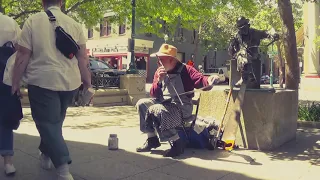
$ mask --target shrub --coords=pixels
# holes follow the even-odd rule
[[[320,122],[320,105],[319,103],[311,102],[312,103],[308,102],[306,103],[300,104],[298,108],[298,116],[299,120],[312,121],[316,122]]]

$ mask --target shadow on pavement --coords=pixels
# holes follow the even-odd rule
[[[301,161],[309,161],[311,165],[313,165],[320,166],[320,160],[319,162],[320,154],[320,129],[298,129],[297,132],[296,140],[290,142],[284,145],[276,150],[271,152],[267,152],[268,156],[269,155],[272,160],[287,160],[292,161],[296,160]]]
[[[66,120],[63,127],[67,127],[73,129],[87,130],[96,128],[100,128],[112,126],[125,127],[134,127],[139,126],[139,122],[137,121],[138,117],[137,113],[135,108],[131,106],[112,106],[108,107],[73,107],[69,108],[66,116]],[[24,108],[24,117],[23,122],[34,123],[31,113],[30,108]]]
[[[148,179],[153,180],[173,180],[192,179],[211,180],[216,179],[229,180],[233,179],[254,180],[256,179],[239,173],[232,172],[234,171],[230,168],[229,170],[221,170],[220,164],[194,164],[168,158],[163,158],[159,156],[151,157],[144,154],[138,154],[124,150],[109,151],[107,146],[102,145],[71,141],[67,141],[70,152],[74,163],[71,166],[71,171],[74,175],[76,180],[113,180],[117,179],[142,180]],[[37,149],[40,137],[23,134],[15,134],[15,153],[14,161],[18,171],[15,177],[11,178],[6,178],[0,173],[0,180],[51,180],[54,174],[54,170],[50,172],[39,169],[38,153]],[[3,167],[1,162],[0,169]],[[185,156],[189,156],[187,152]]]

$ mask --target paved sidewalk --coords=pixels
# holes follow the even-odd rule
[[[204,180],[251,180],[262,179],[279,180],[318,179],[320,170],[320,130],[310,129],[301,129],[297,131],[297,139],[289,143],[273,152],[263,152],[244,150],[238,150],[232,153],[219,150],[213,151],[188,149],[184,155],[178,159],[164,158],[159,154],[169,146],[165,144],[158,150],[148,153],[136,153],[135,148],[143,143],[146,138],[139,132],[137,115],[134,108],[129,106],[123,106],[121,107],[112,107],[96,108],[92,107],[80,108],[71,108],[68,113],[64,128],[64,135],[69,147],[73,161],[71,167],[71,171],[77,180],[114,180],[118,179],[135,180],[181,180],[185,179]],[[0,172],[0,180],[51,180],[55,170],[49,172],[40,169],[39,164],[37,147],[39,142],[39,135],[31,119],[29,109],[24,109],[26,116],[15,136],[15,155],[14,159],[18,172],[14,178],[6,178]],[[112,133],[117,133],[119,137],[119,145],[121,149],[117,151],[109,151],[107,146],[108,136]],[[256,158],[256,162],[252,163],[252,158]],[[0,169],[4,167],[1,162],[0,164]]]

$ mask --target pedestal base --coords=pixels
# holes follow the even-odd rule
[[[243,107],[241,115],[241,122],[237,137],[236,143],[245,148],[261,150],[271,150],[279,147],[289,141],[295,139],[296,135],[297,123],[298,115],[297,117],[298,105],[298,92],[289,90],[276,90],[275,92],[269,91],[261,91],[257,90],[253,91],[248,90],[245,95]],[[227,92],[220,90],[215,90],[207,92],[203,92],[201,96],[199,111],[199,115],[203,117],[210,116],[220,121],[224,111],[227,96]],[[226,116],[226,121],[230,118],[234,108],[234,102],[239,90],[233,90],[232,97]]]
[[[128,105],[135,105],[138,100],[142,98],[145,98],[146,96],[145,90],[146,78],[139,75],[134,75],[128,74],[130,75],[125,75],[120,77],[120,89],[126,89],[128,92]]]

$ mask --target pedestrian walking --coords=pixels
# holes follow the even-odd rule
[[[4,171],[6,175],[15,175],[16,170],[13,164],[12,158],[14,154],[13,145],[13,131],[19,127],[19,121],[23,118],[22,112],[21,103],[19,98],[17,94],[11,96],[11,84],[8,85],[4,83],[4,75],[8,59],[14,54],[15,50],[15,46],[16,42],[21,30],[18,24],[11,18],[5,15],[0,12],[0,46],[1,44],[0,51],[0,110],[0,153],[4,160]]]
[[[88,67],[89,62],[86,50],[86,40],[81,25],[61,11],[62,0],[42,0],[43,6],[45,12],[39,12],[29,17],[24,24],[18,43],[19,45],[13,73],[13,77],[12,94],[18,90],[19,82],[24,73],[27,77],[28,85],[28,94],[33,118],[41,138],[39,149],[41,153],[40,158],[41,167],[50,171],[52,162],[57,172],[57,178],[60,180],[72,180],[73,178],[69,171],[69,165],[71,161],[68,148],[62,134],[62,128],[68,106],[70,105],[75,92],[80,86],[82,81],[84,90],[91,87],[91,76]]]

